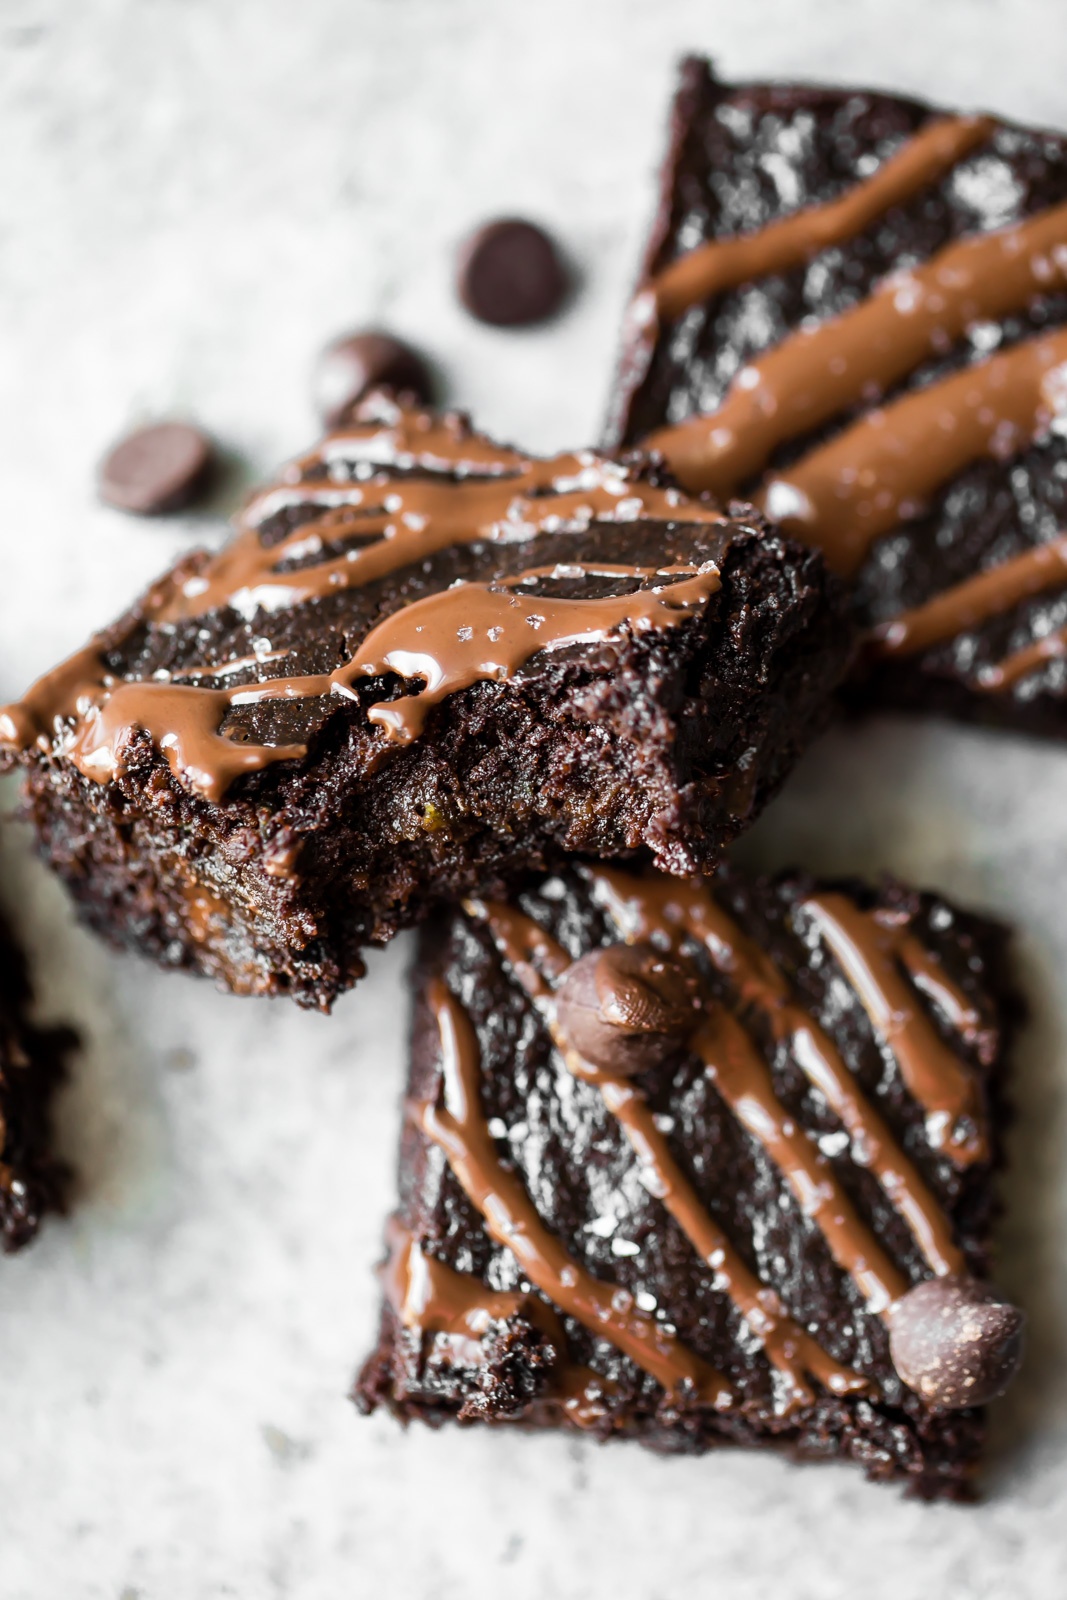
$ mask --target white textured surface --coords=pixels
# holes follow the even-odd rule
[[[83,1181],[70,1222],[52,1222],[33,1251],[0,1265],[0,1592],[6,1600],[199,1600],[214,1596],[413,1600],[721,1596],[733,1600],[1048,1599],[1063,1592],[1067,1450],[1064,1168],[1067,751],[929,726],[889,723],[837,734],[815,752],[746,850],[764,860],[904,871],[1020,921],[1035,1015],[1022,1057],[1002,1277],[1031,1309],[1029,1367],[999,1417],[985,1505],[965,1510],[910,1505],[843,1468],[797,1469],[754,1455],[675,1462],[559,1438],[412,1432],[355,1417],[343,1395],[372,1329],[380,1222],[389,1204],[405,1019],[402,940],[328,1021],[279,1005],[240,1002],[104,951],[76,928],[61,895],[9,830],[5,874],[32,936],[51,1012],[75,1016],[90,1044],[62,1108],[63,1142]],[[715,51],[726,71],[866,80],[1037,119],[1066,121],[1063,0],[527,0],[51,0],[2,0],[0,97],[0,482],[0,698],[17,691],[211,525],[205,520],[142,525],[94,506],[91,470],[102,448],[134,417],[187,411],[217,432],[239,460],[226,497],[311,437],[306,367],[322,339],[352,323],[384,319],[438,356],[451,392],[497,432],[543,448],[591,440],[601,413],[617,321],[649,209],[673,59],[687,47]],[[474,327],[452,303],[449,252],[468,225],[501,210],[538,214],[556,227],[585,271],[584,292],[551,330],[510,336]]]

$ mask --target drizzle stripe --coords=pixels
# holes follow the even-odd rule
[[[513,1251],[525,1275],[564,1312],[573,1316],[597,1336],[609,1340],[672,1394],[690,1387],[701,1402],[725,1410],[734,1400],[724,1377],[653,1320],[633,1310],[629,1292],[595,1279],[545,1227],[519,1179],[501,1165],[481,1111],[478,1045],[469,1018],[441,982],[432,980],[427,995],[441,1034],[444,1107],[426,1103],[413,1108],[422,1131],[441,1147],[459,1183],[484,1219],[486,1230],[497,1243]]]
[[[940,961],[916,936],[897,924],[893,932],[896,956],[916,987],[935,1003],[949,1023],[967,1043],[974,1043],[981,1032],[982,1018],[968,997],[949,977]]]
[[[395,1215],[386,1224],[388,1255],[382,1274],[385,1297],[404,1326],[429,1334],[440,1333],[481,1341],[493,1321],[504,1321],[534,1305],[532,1297],[517,1291],[493,1291],[472,1275],[462,1273],[425,1253],[415,1237]]]
[[[616,1387],[611,1381],[587,1367],[569,1360],[567,1339],[558,1315],[538,1297],[516,1291],[494,1291],[471,1275],[462,1273],[425,1253],[411,1232],[395,1214],[386,1224],[387,1259],[382,1270],[384,1294],[402,1325],[424,1335],[446,1335],[455,1360],[470,1367],[482,1364],[485,1359],[483,1340],[492,1323],[520,1315],[547,1335],[557,1351],[556,1361],[546,1374],[547,1392],[539,1395],[538,1402],[554,1401],[577,1426],[595,1426],[608,1412],[604,1400]]]
[[[695,416],[651,435],[646,444],[662,451],[688,490],[709,490],[726,499],[766,466],[776,448],[789,440],[812,431],[873,394],[884,391],[962,335],[974,322],[1000,319],[1067,285],[1067,207],[1064,203],[998,232],[968,237],[945,248],[920,266],[890,275],[866,300],[843,314],[792,334],[736,376],[721,405],[712,414]]]
[[[920,1006],[916,1005],[898,965],[900,928],[880,923],[839,894],[824,894],[803,902],[816,928],[861,1001],[873,1027],[891,1049],[906,1087],[926,1113],[928,1137],[932,1146],[960,1167],[987,1157],[988,1149],[974,1076],[944,1044]]]
[[[997,665],[981,668],[978,675],[978,688],[985,692],[994,692],[1006,689],[1023,680],[1049,663],[1067,654],[1067,629],[1061,629],[1030,644],[1011,654]]]
[[[910,1285],[856,1211],[827,1162],[808,1137],[786,1113],[775,1095],[771,1074],[743,1027],[724,1006],[715,1006],[691,1042],[719,1092],[745,1130],[762,1146],[790,1184],[802,1212],[817,1224],[836,1263],[852,1278],[871,1312],[884,1315]]]
[[[229,605],[249,620],[260,609],[274,612],[352,587],[370,584],[451,547],[486,542],[528,542],[539,535],[579,530],[597,521],[674,520],[712,524],[723,521],[721,511],[685,503],[678,491],[635,482],[615,463],[588,452],[544,460],[493,450],[498,470],[492,477],[463,477],[458,463],[418,452],[415,464],[426,471],[432,462],[437,477],[396,479],[378,471],[371,480],[330,484],[294,482],[266,490],[244,510],[237,537],[161,606],[157,620],[178,622]],[[264,518],[292,504],[323,508],[272,547],[262,545],[259,527]],[[403,466],[414,454],[403,449],[404,428],[374,434],[366,445]],[[321,464],[339,444],[362,442],[358,435],[331,435],[320,449],[290,470],[291,476]],[[280,570],[286,563],[321,554],[326,543],[357,536],[368,542],[287,572]],[[419,444],[418,412],[412,421],[410,443]],[[387,435],[395,440],[391,449],[382,444]]]
[[[1027,599],[1067,584],[1067,534],[1042,543],[966,580],[872,631],[867,645],[874,658],[912,656],[1008,610]]]
[[[871,177],[858,183],[838,199],[794,213],[750,234],[708,241],[665,267],[650,285],[658,313],[665,318],[676,317],[689,307],[745,282],[798,267],[824,249],[859,235],[881,215],[937,180],[995,131],[995,120],[985,117],[939,118],[925,126],[879,167]]]
[[[430,711],[450,695],[481,680],[504,681],[535,654],[614,636],[626,625],[635,633],[676,627],[720,588],[719,572],[710,561],[697,572],[691,567],[657,569],[606,565],[588,571],[642,581],[658,576],[681,579],[624,595],[589,598],[515,594],[522,581],[544,576],[544,569],[532,569],[495,586],[474,582],[438,591],[388,616],[368,634],[354,656],[333,673],[281,678],[223,688],[151,681],[115,682],[105,674],[97,644],[89,646],[33,686],[21,703],[0,713],[0,739],[22,748],[51,736],[58,718],[76,713],[75,727],[62,748],[79,770],[94,782],[108,782],[125,772],[125,748],[136,728],[148,733],[164,753],[174,775],[217,803],[236,776],[307,754],[304,744],[270,746],[237,742],[219,731],[230,710],[273,700],[339,696],[353,698],[352,685],[362,677],[396,676],[425,681],[417,693],[371,705],[367,714],[391,742],[408,743],[419,735]]]
[[[756,500],[788,533],[821,549],[831,567],[846,576],[854,575],[875,540],[918,511],[934,492],[974,461],[986,456],[1005,460],[1027,446],[1047,425],[1055,412],[1054,376],[1067,358],[1067,329],[1024,343],[874,411],[767,483]]]
[[[828,1034],[793,997],[784,974],[704,888],[682,882],[641,880],[614,868],[584,869],[596,897],[626,938],[642,940],[657,936],[678,949],[684,934],[703,944],[715,968],[734,983],[741,1006],[757,1008],[767,1019],[776,1039],[791,1039],[796,1060],[814,1087],[818,1089],[849,1135],[853,1160],[871,1171],[910,1230],[930,1267],[937,1275],[964,1271],[964,1262],[942,1208],[873,1105],[858,1089],[854,1077]],[[935,997],[948,1013],[956,994],[938,990]],[[914,969],[924,971],[921,946],[912,939]],[[929,977],[932,985],[941,975],[939,969]],[[967,1021],[974,1020],[974,1013],[967,1008]]]
[[[619,1122],[638,1159],[649,1191],[664,1205],[701,1258],[714,1272],[713,1287],[726,1293],[764,1349],[769,1361],[787,1381],[787,1407],[810,1405],[815,1397],[804,1379],[809,1373],[834,1394],[866,1390],[867,1380],[834,1360],[787,1312],[776,1293],[760,1281],[704,1207],[696,1191],[675,1160],[642,1095],[627,1079],[593,1068],[570,1050],[556,1029],[552,991],[534,963],[538,962],[557,982],[570,964],[566,951],[532,919],[506,905],[467,902],[468,911],[486,921],[501,955],[532,999],[539,1002],[552,1035],[571,1072],[599,1088],[607,1108]]]

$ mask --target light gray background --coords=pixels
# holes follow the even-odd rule
[[[834,734],[816,750],[745,849],[761,861],[900,870],[1017,920],[1036,1015],[1022,1054],[1001,1274],[1033,1318],[1029,1367],[998,1415],[984,1506],[967,1510],[917,1506],[843,1468],[795,1468],[757,1455],[662,1461],[631,1448],[487,1432],[402,1433],[386,1418],[359,1420],[343,1397],[372,1330],[381,1221],[389,1205],[405,1029],[404,940],[373,961],[369,980],[326,1020],[285,1005],[240,1001],[103,950],[76,927],[61,892],[30,859],[23,831],[8,829],[3,873],[37,955],[48,1012],[77,1019],[88,1047],[62,1105],[62,1145],[82,1174],[75,1209],[22,1258],[0,1261],[0,1592],[6,1600],[406,1597],[791,1600],[1050,1597],[1063,1592],[1067,1482],[1064,1259],[1067,751],[940,726],[887,722]],[[591,441],[599,426],[618,320],[649,213],[674,58],[686,48],[713,51],[727,72],[859,79],[1049,122],[1067,122],[1063,0],[381,0],[51,0],[0,0],[0,699],[19,691],[195,540],[218,536],[210,517],[142,524],[95,506],[91,479],[98,454],[128,422],[173,412],[198,417],[235,453],[216,512],[228,511],[244,484],[311,440],[307,366],[323,338],[364,320],[384,320],[435,354],[455,398],[499,434],[544,449]],[[486,215],[519,210],[548,220],[581,264],[584,289],[550,330],[508,335],[476,327],[454,305],[449,262],[457,237]]]

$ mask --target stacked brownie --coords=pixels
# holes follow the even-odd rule
[[[854,704],[913,705],[1060,733],[1067,724],[1067,535],[1057,523],[1067,484],[1067,153],[1059,138],[882,95],[763,85],[726,88],[695,60],[684,65],[658,218],[627,327],[607,449],[536,459],[409,401],[378,393],[248,502],[229,547],[182,561],[117,621],[0,715],[0,752],[18,767],[41,848],[99,933],[247,994],[282,993],[323,1010],[364,972],[363,951],[421,923],[397,1213],[390,1219],[379,1342],[356,1384],[357,1403],[408,1418],[565,1427],[690,1453],[729,1443],[774,1444],[806,1457],[844,1457],[927,1496],[966,1497],[981,1453],[984,1403],[1003,1391],[1019,1363],[1022,1317],[987,1285],[1014,1003],[1003,928],[901,884],[746,878],[721,858],[782,784],[842,690]]]

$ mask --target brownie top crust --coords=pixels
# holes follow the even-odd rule
[[[945,685],[948,710],[1067,730],[1067,523],[1067,144],[1061,135],[980,116],[947,116],[920,102],[875,92],[780,84],[722,85],[704,60],[683,66],[658,216],[628,322],[608,438],[661,449],[685,488],[749,495],[792,536],[820,547],[833,567],[853,582],[860,619],[867,627],[872,694],[936,703]]]
[[[953,1492],[972,1467],[981,1433],[972,1402],[1000,1391],[1018,1360],[1018,1312],[989,1311],[1006,1322],[985,1348],[997,1375],[972,1369],[953,1388],[908,1363],[922,1339],[891,1347],[919,1285],[939,1306],[918,1309],[937,1329],[945,1296],[983,1305],[1004,1045],[1010,1012],[1003,967],[1003,930],[900,885],[818,884],[800,874],[755,882],[723,867],[712,880],[684,882],[591,865],[544,881],[505,904],[476,901],[424,936],[401,1167],[401,1208],[392,1225],[382,1340],[357,1393],[410,1415],[569,1422],[603,1435],[632,1431],[673,1449],[774,1436],[810,1454],[853,1454],[877,1475],[910,1474],[928,1493]],[[504,1323],[514,1343],[497,1348]]]
[[[358,707],[376,738],[368,763],[376,768],[392,749],[418,738],[430,710],[459,688],[512,676],[540,652],[592,649],[619,633],[671,629],[702,609],[719,587],[719,563],[734,527],[721,510],[690,500],[636,459],[620,462],[589,451],[540,461],[477,436],[458,416],[437,417],[375,396],[352,424],[341,428],[247,503],[234,541],[214,558],[200,552],[169,573],[122,621],[35,685],[23,700],[0,715],[0,744],[10,752],[39,744],[60,751],[88,778],[103,782],[123,773],[125,748],[138,729],[151,736],[181,784],[218,802],[237,778],[306,755],[308,741],[341,706]]]

